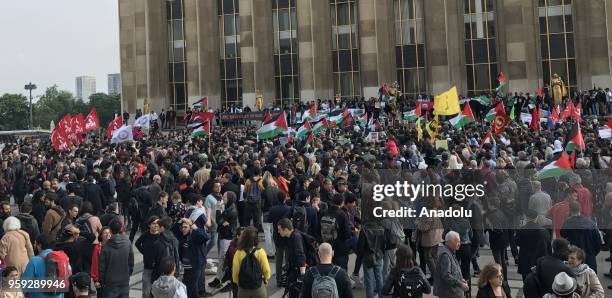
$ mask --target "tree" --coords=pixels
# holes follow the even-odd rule
[[[28,129],[29,110],[29,106],[27,97],[21,94],[5,94],[0,97],[0,130],[23,130]]]
[[[114,117],[115,112],[116,113],[120,114],[121,110],[121,102],[120,95],[109,95],[102,93],[94,93],[89,98],[88,111],[92,108],[96,108],[101,126],[105,127]]]
[[[71,93],[66,91],[59,91],[56,85],[55,85],[46,89],[45,94],[41,96],[39,100],[34,106],[34,126],[48,129],[51,121],[57,122],[67,113],[75,114],[74,109],[76,105],[76,101]]]

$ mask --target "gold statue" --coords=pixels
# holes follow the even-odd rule
[[[255,107],[260,111],[263,111],[264,107],[264,99],[262,94],[260,90],[259,89],[257,91]]]
[[[564,96],[567,96],[567,88],[566,86],[559,75],[555,73],[552,77],[551,80],[551,87],[555,105],[560,105]]]
[[[143,115],[149,114],[149,103],[147,98],[144,99],[143,108]]]

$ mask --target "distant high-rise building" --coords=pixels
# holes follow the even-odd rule
[[[76,78],[76,97],[77,99],[81,99],[86,102],[88,101],[91,94],[96,93],[96,78],[92,76],[80,76]]]
[[[111,95],[116,95],[121,94],[121,77],[120,73],[116,73],[112,74],[108,74],[108,94]]]

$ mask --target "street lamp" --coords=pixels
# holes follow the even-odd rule
[[[29,130],[32,130],[33,126],[32,117],[32,90],[34,90],[38,87],[34,84],[33,84],[30,82],[29,84],[25,85],[25,90],[29,90]]]

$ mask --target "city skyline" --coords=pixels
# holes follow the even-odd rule
[[[107,74],[120,73],[119,46],[119,27],[118,6],[116,1],[84,1],[62,0],[50,1],[36,0],[8,1],[0,12],[0,16],[5,24],[12,24],[8,26],[0,26],[0,36],[12,42],[10,47],[3,47],[0,51],[0,65],[3,65],[3,70],[0,74],[0,94],[9,93],[27,94],[23,86],[31,82],[39,87],[32,93],[36,97],[44,93],[47,88],[56,84],[60,90],[68,91],[75,95],[75,78],[82,75],[93,75],[99,83],[98,92],[107,93]]]

